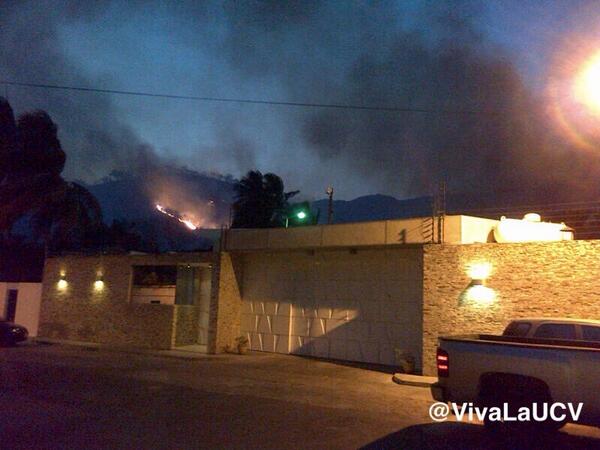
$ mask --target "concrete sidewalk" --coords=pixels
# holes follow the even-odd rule
[[[205,352],[203,346],[189,346],[166,350],[155,350],[116,344],[103,344],[81,341],[64,340],[38,337],[39,338],[32,338],[30,342],[49,345],[61,345],[81,347],[90,350],[97,350],[136,354],[194,360],[200,359],[217,358],[225,355],[221,355],[209,354]]]

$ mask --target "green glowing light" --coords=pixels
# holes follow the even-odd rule
[[[302,220],[306,218],[307,215],[306,212],[302,211],[299,211],[296,215],[298,219]]]

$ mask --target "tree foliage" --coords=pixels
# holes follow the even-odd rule
[[[282,226],[288,205],[288,200],[300,191],[284,192],[284,184],[280,177],[272,173],[263,174],[257,170],[249,172],[234,185],[234,190],[236,197],[233,207],[234,216],[232,224],[232,228],[264,228]]]
[[[66,157],[58,138],[57,126],[45,111],[35,111],[23,114],[16,122],[10,104],[4,99],[0,99],[0,234],[10,235],[16,222],[22,219],[27,219],[35,240],[42,242],[51,248],[80,248],[98,232],[103,226],[100,206],[92,194],[79,184],[67,182],[60,176],[65,164]]]

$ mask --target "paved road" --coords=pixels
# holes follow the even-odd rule
[[[487,435],[481,426],[451,423],[432,424],[427,412],[432,401],[427,389],[394,385],[389,374],[297,357],[259,353],[244,356],[224,355],[186,360],[53,345],[0,349],[0,449],[24,448],[33,449],[75,448],[79,449],[112,448],[142,449],[147,448],[257,448],[266,449],[305,448],[342,449],[366,446],[379,448],[498,448],[498,440]],[[600,445],[600,433],[591,428],[567,426],[567,430],[552,437],[544,446],[556,445],[560,448],[589,448]]]

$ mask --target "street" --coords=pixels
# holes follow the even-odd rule
[[[391,374],[345,365],[298,357],[264,353],[208,356],[190,360],[59,345],[29,345],[0,349],[0,440],[2,448],[52,449],[57,448],[274,448],[358,448],[364,446],[375,448],[490,448],[500,444],[485,433],[481,425],[449,423],[433,424],[427,411],[432,401],[428,389],[396,385],[391,380]],[[570,425],[552,438],[550,443],[560,448],[591,448],[600,444],[598,429]]]

